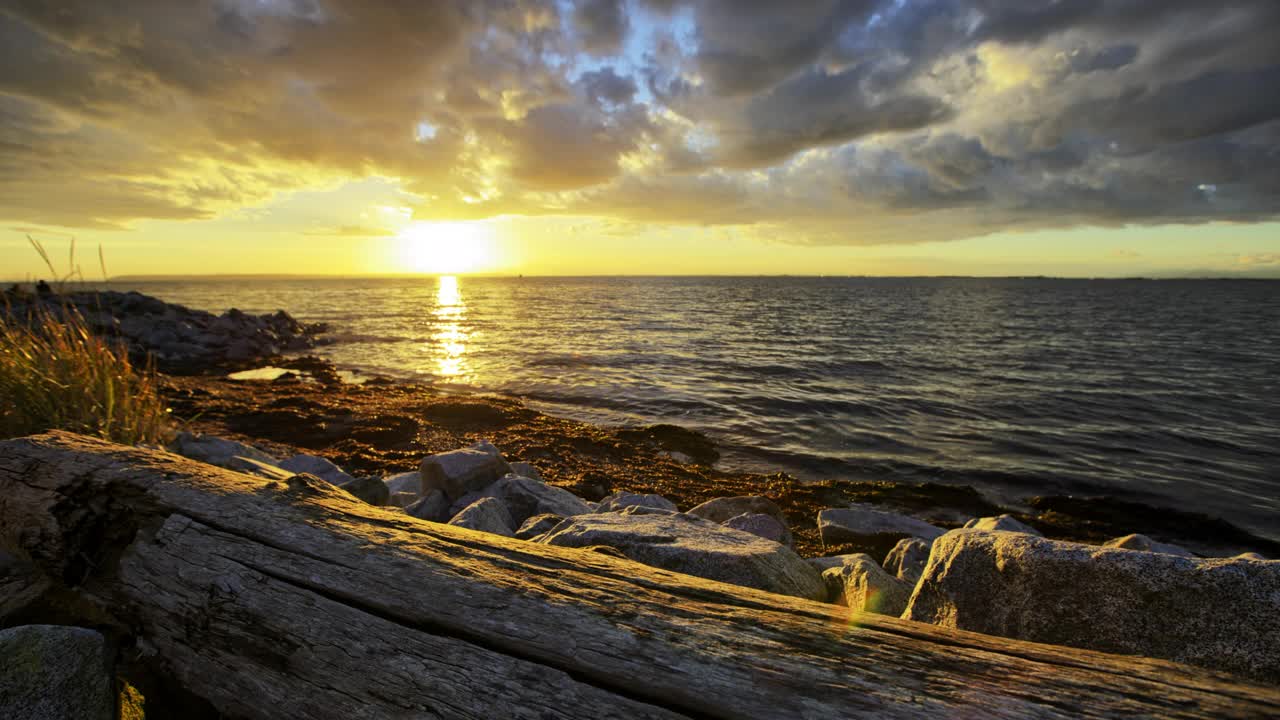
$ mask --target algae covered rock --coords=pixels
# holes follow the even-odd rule
[[[46,625],[27,625],[0,631],[0,718],[31,720],[113,720],[115,713],[114,683],[104,637],[98,632],[82,628]]]
[[[935,540],[929,562],[903,617],[912,620],[1030,641],[1166,659],[1234,672],[1271,682],[1280,682],[1280,563],[1244,559],[1199,559],[1050,540],[1025,534],[957,529]]]

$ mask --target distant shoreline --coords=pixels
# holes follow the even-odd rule
[[[1100,277],[1086,276],[1010,275],[825,275],[789,274],[766,275],[710,274],[634,274],[552,275],[500,273],[379,274],[344,275],[302,274],[219,274],[197,275],[125,275],[112,277],[107,280],[84,280],[83,285],[132,283],[180,282],[271,281],[354,280],[424,280],[447,276],[482,279],[698,279],[703,278],[726,279],[800,279],[807,280],[830,279],[895,280],[1016,280],[1161,282],[1166,281],[1280,281],[1280,270],[1273,275],[1227,274]],[[38,278],[0,280],[5,285],[33,283]]]

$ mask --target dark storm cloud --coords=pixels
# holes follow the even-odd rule
[[[646,222],[789,223],[814,242],[884,242],[969,235],[1003,228],[1275,218],[1280,195],[1280,3],[1273,0],[833,0],[786,2],[759,0],[384,0],[0,1],[0,220],[113,227],[142,218],[201,218],[264,201],[282,190],[375,175],[395,178],[440,217],[554,213],[606,215]]]

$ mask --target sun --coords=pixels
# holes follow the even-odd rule
[[[401,267],[416,272],[435,274],[449,274],[473,272],[491,268],[495,260],[493,228],[488,222],[414,222],[397,235],[399,246],[398,253]]]

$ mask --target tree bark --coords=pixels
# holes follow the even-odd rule
[[[1280,716],[1280,692],[1211,671],[1150,659],[1116,656],[953,631],[675,574],[592,551],[551,547],[420,521],[396,511],[366,505],[322,481],[302,475],[283,482],[246,476],[165,453],[121,447],[61,432],[0,443],[0,538],[9,551],[31,559],[46,580],[77,592],[131,631],[186,688],[229,717],[396,718],[777,718],[1092,717],[1149,716],[1195,718]]]

